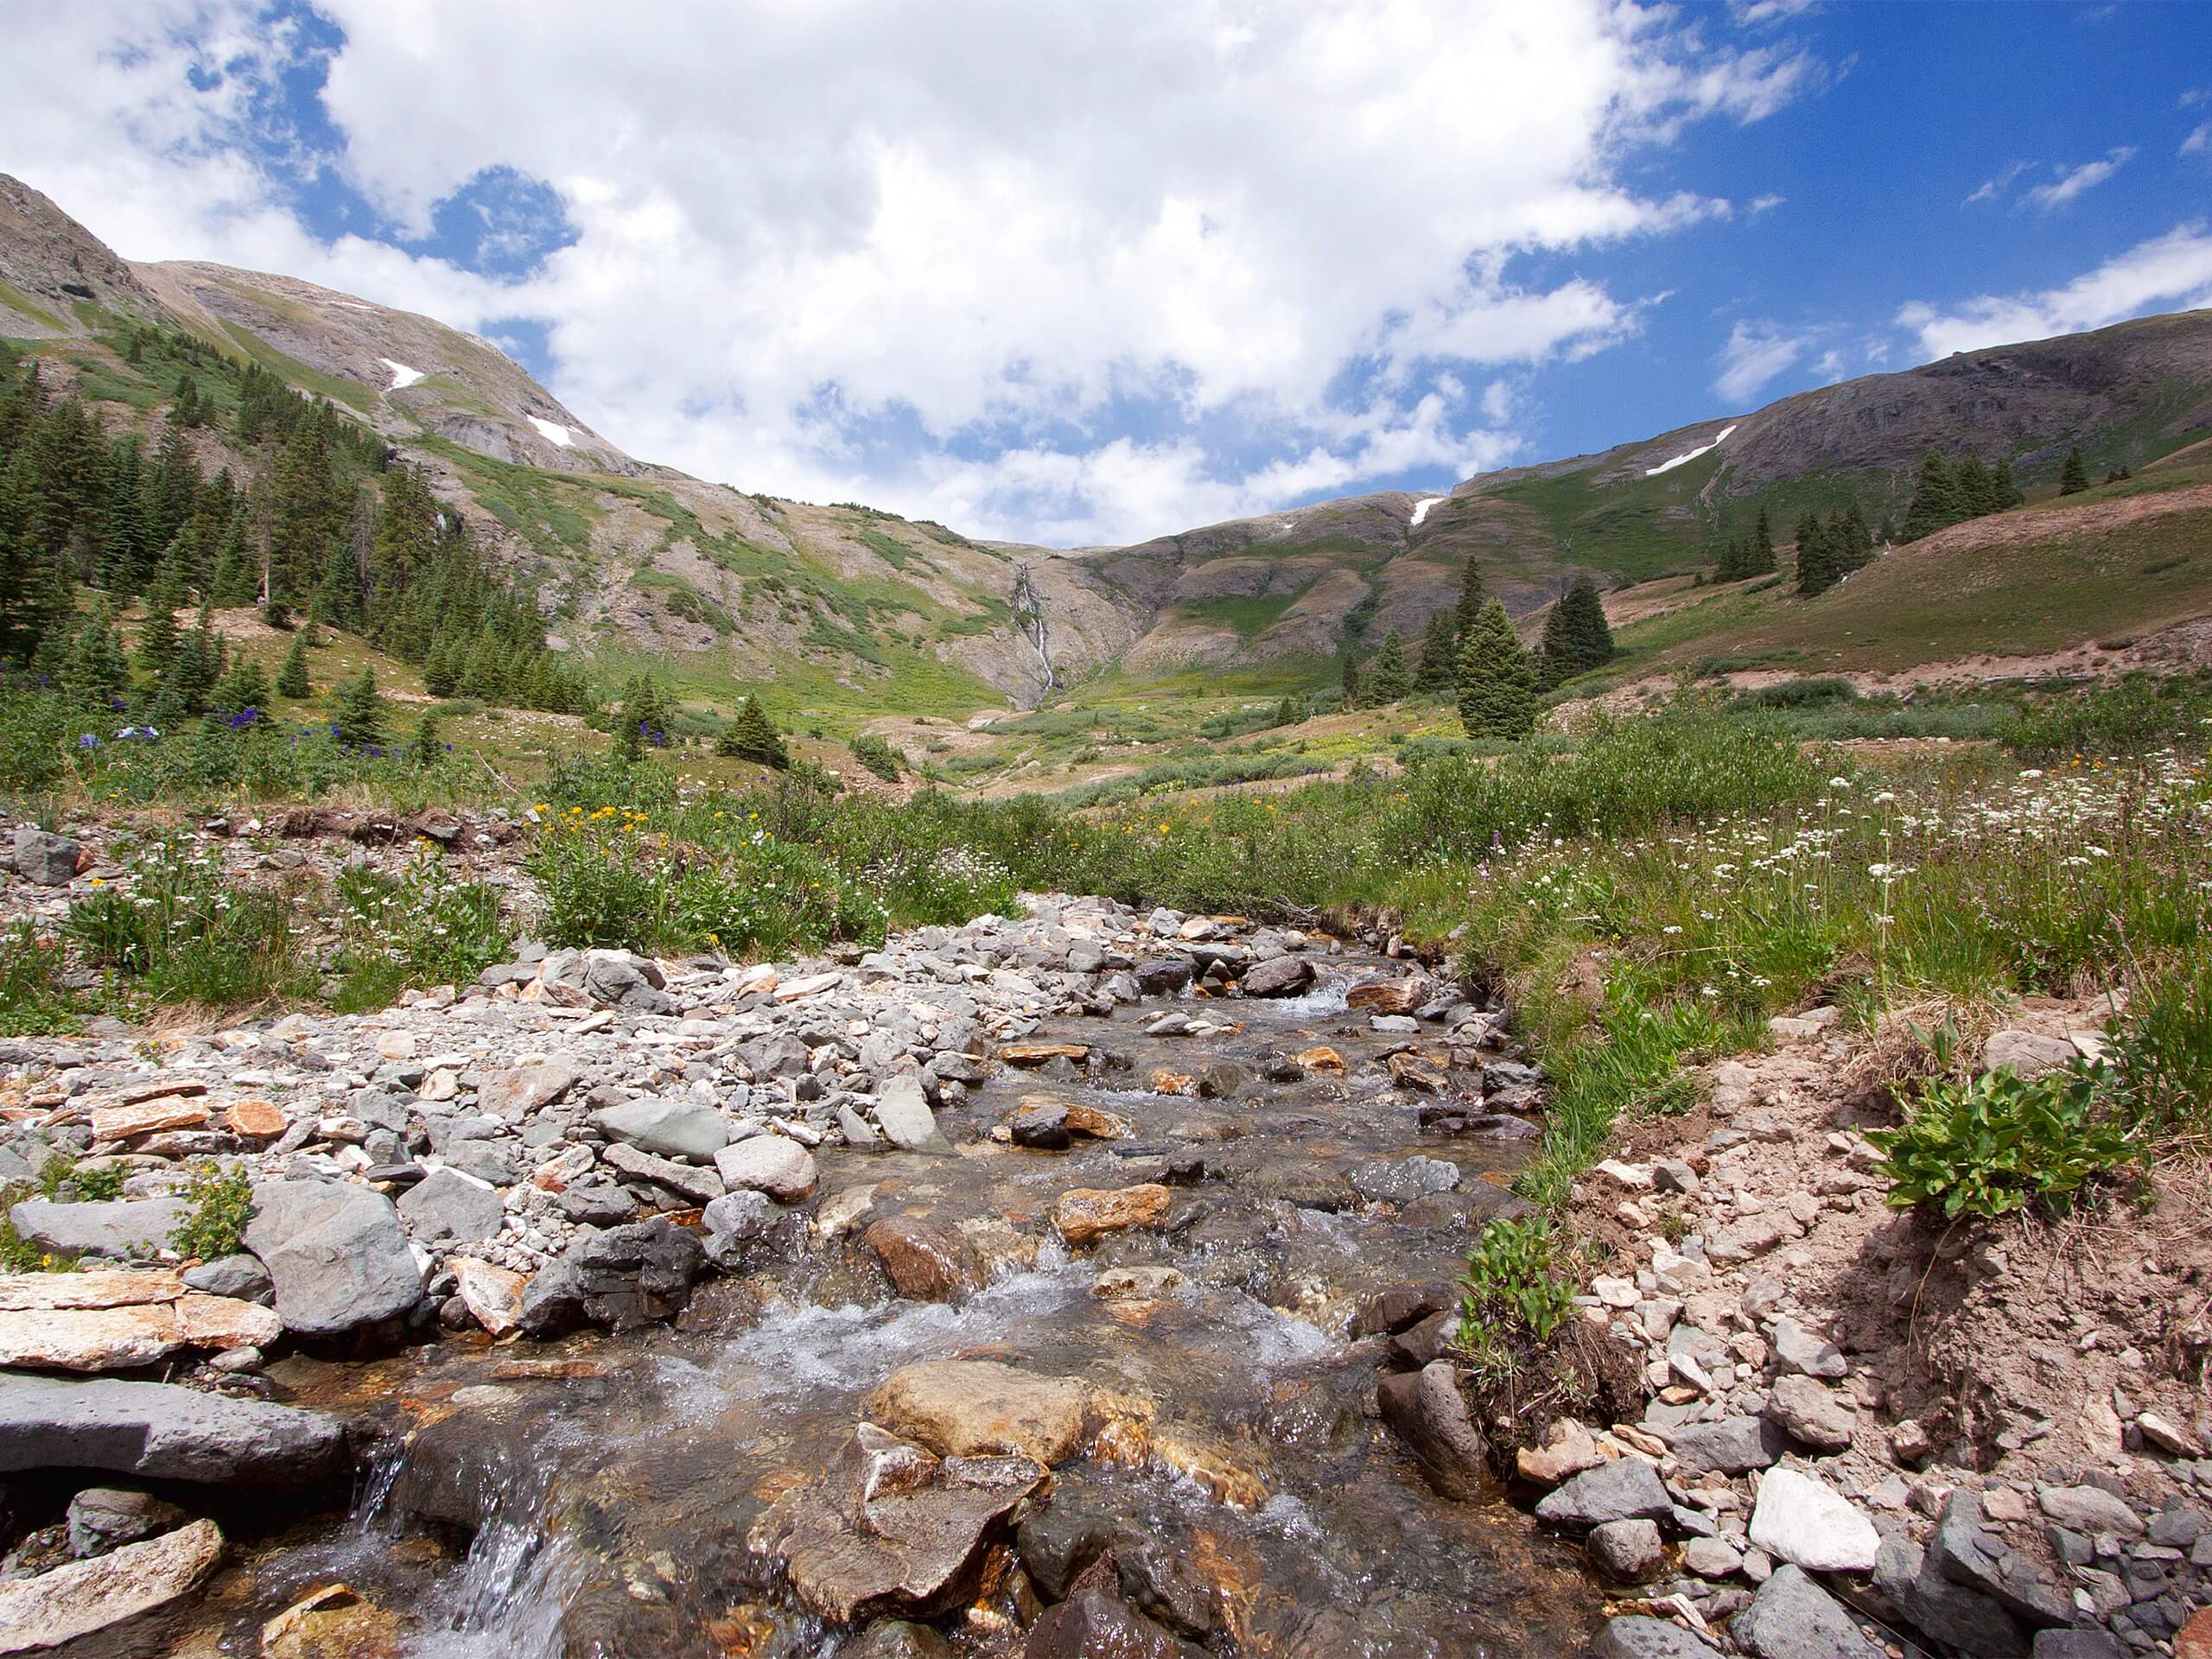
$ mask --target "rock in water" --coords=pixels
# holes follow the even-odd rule
[[[236,1400],[166,1383],[107,1379],[80,1382],[0,1374],[0,1474],[44,1469],[97,1469],[155,1478],[290,1489],[308,1486],[335,1474],[342,1460],[346,1433],[340,1421],[321,1414],[256,1401]]]
[[[75,1494],[66,1510],[66,1530],[71,1556],[80,1559],[103,1554],[122,1545],[137,1542],[181,1526],[189,1518],[175,1505],[145,1492],[114,1488],[88,1488]]]
[[[1034,1375],[995,1361],[947,1360],[908,1365],[894,1372],[870,1395],[866,1408],[870,1419],[944,1457],[1018,1454],[1049,1467],[1072,1457],[1082,1444],[1091,1391],[1075,1378]]]
[[[861,1236],[861,1243],[879,1258],[900,1295],[917,1300],[953,1303],[963,1301],[988,1283],[988,1272],[973,1242],[953,1227],[920,1217],[903,1215],[887,1217],[870,1225]]]
[[[1471,1419],[1459,1385],[1457,1370],[1447,1361],[1435,1360],[1418,1372],[1384,1376],[1378,1389],[1382,1415],[1415,1455],[1432,1486],[1444,1497],[1465,1500],[1479,1497],[1490,1484],[1485,1441]]]
[[[1284,956],[1256,964],[1245,974],[1239,985],[1244,995],[1254,997],[1283,997],[1297,995],[1306,989],[1314,981],[1314,969],[1303,957]]]
[[[931,1615],[965,1600],[988,1541],[1008,1516],[1046,1478],[1043,1467],[1024,1458],[954,1459],[943,1462],[871,1424],[862,1424],[818,1481],[779,1498],[756,1525],[747,1541],[754,1548],[783,1559],[793,1588],[808,1606],[832,1620],[849,1622],[885,1612]]]
[[[884,1082],[877,1091],[875,1117],[877,1125],[887,1140],[905,1151],[944,1151],[950,1149],[938,1128],[919,1078],[912,1073],[903,1073]]]
[[[812,1192],[817,1179],[816,1161],[807,1149],[782,1135],[758,1135],[721,1149],[714,1156],[716,1172],[731,1190],[759,1191],[782,1203],[798,1203]]]
[[[1846,1610],[1796,1565],[1783,1565],[1760,1587],[1750,1607],[1736,1616],[1729,1629],[1739,1644],[1759,1659],[1883,1659],[1882,1650],[1862,1634]]]
[[[256,1211],[245,1233],[245,1246],[266,1265],[274,1281],[276,1312],[289,1331],[307,1337],[334,1336],[406,1314],[422,1297],[422,1277],[392,1200],[365,1187],[338,1183],[284,1180],[256,1185],[253,1194]]]
[[[1152,1226],[1166,1215],[1173,1196],[1164,1185],[1146,1183],[1119,1189],[1071,1189],[1061,1195],[1055,1207],[1055,1220],[1065,1240],[1072,1248],[1083,1248],[1109,1233],[1141,1226]]]
[[[1592,1529],[1585,1545],[1591,1560],[1603,1576],[1618,1584],[1638,1583],[1651,1577],[1664,1561],[1663,1548],[1657,1522],[1649,1520],[1626,1520],[1605,1523]]]
[[[1022,1652],[1023,1659],[1098,1659],[1104,1655],[1117,1659],[1205,1659],[1205,1649],[1185,1641],[1128,1605],[1113,1589],[1103,1583],[1084,1586],[1066,1600],[1047,1610],[1033,1628]]]
[[[161,1536],[124,1547],[95,1559],[66,1564],[33,1578],[0,1583],[0,1655],[54,1647],[157,1608],[188,1592],[214,1567],[223,1551],[223,1536],[213,1521],[201,1520]]]
[[[1787,1468],[1775,1468],[1764,1477],[1750,1526],[1751,1541],[1777,1558],[1815,1572],[1862,1572],[1874,1567],[1881,1543],[1871,1522],[1855,1505],[1818,1479]]]
[[[343,1583],[336,1583],[313,1591],[264,1625],[260,1634],[262,1659],[399,1659],[401,1630],[395,1616],[361,1597]]]

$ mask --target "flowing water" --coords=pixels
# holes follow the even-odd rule
[[[402,1620],[401,1652],[423,1659],[834,1655],[854,1632],[810,1615],[746,1535],[774,1497],[816,1474],[850,1434],[869,1391],[901,1364],[955,1357],[994,1358],[1147,1402],[1186,1452],[1138,1466],[1083,1458],[1058,1468],[1038,1508],[1071,1535],[1085,1526],[1113,1539],[1125,1586],[1146,1610],[1217,1652],[1323,1656],[1515,1655],[1573,1651],[1597,1620],[1597,1602],[1572,1556],[1504,1503],[1440,1499],[1371,1409],[1381,1342],[1351,1343],[1346,1319],[1365,1294],[1403,1280],[1451,1277],[1480,1222],[1500,1207],[1516,1154],[1495,1143],[1427,1131],[1377,1062],[1392,1045],[1344,1007],[1341,963],[1314,994],[1286,1001],[1179,1000],[1051,1024],[1032,1039],[1091,1045],[1126,1064],[1062,1078],[1007,1071],[938,1117],[954,1153],[935,1156],[832,1148],[822,1154],[821,1204],[872,1184],[877,1217],[900,1208],[943,1222],[982,1221],[1007,1249],[989,1286],[956,1306],[898,1299],[854,1232],[791,1242],[741,1279],[705,1281],[676,1327],[486,1348],[453,1339],[364,1364],[293,1359],[275,1369],[295,1402],[375,1416],[394,1432],[345,1523],[306,1522],[266,1535],[202,1608],[204,1651],[253,1652],[259,1624],[308,1589],[340,1579]],[[1052,1238],[1051,1205],[1061,1191],[1147,1181],[1196,1154],[1204,1178],[1178,1187],[1167,1231],[1123,1231],[1076,1255]],[[1025,1095],[1101,1105],[1134,1125],[1134,1138],[1032,1152],[988,1139]],[[935,1623],[966,1654],[1019,1653],[1025,1580],[1001,1570],[995,1593]],[[1351,1172],[1417,1155],[1448,1160],[1461,1173],[1454,1192],[1383,1205],[1360,1197]],[[1103,1269],[1174,1268],[1181,1284],[1140,1300],[1103,1300],[1092,1292]],[[1343,1055],[1346,1072],[1269,1083],[1285,1056],[1324,1043]],[[1236,1029],[1154,1038],[1143,1028],[1166,1008]],[[1153,1092],[1158,1068],[1213,1081],[1219,1098]]]

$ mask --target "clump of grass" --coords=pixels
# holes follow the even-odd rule
[[[2202,949],[2168,957],[2139,976],[2125,1016],[2119,1024],[2109,1050],[2117,1084],[2135,1118],[2149,1131],[2199,1138],[2212,1137],[2212,956]]]
[[[79,1019],[73,999],[59,981],[63,953],[59,940],[42,939],[29,919],[20,919],[0,933],[0,1036],[16,1037],[60,1033],[76,1029]]]
[[[439,855],[426,853],[395,877],[363,868],[341,870],[335,884],[342,940],[335,965],[340,985],[333,1004],[343,1013],[386,1007],[404,988],[445,984],[464,986],[493,963],[506,958],[512,936],[501,917],[498,892],[486,884],[457,882],[447,873]]]
[[[156,1004],[195,1003],[219,1007],[245,1006],[301,988],[301,938],[307,930],[297,916],[308,899],[300,888],[246,887],[227,879],[219,859],[180,842],[156,843],[136,861],[128,879],[72,903],[64,930],[92,963],[118,975],[126,993]]]

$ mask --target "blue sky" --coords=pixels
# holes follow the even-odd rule
[[[741,486],[814,499],[864,499],[984,534],[1065,545],[1128,540],[1367,489],[1441,490],[1472,471],[1602,448],[1944,352],[2212,302],[2212,14],[2202,4],[1823,4],[1789,0],[1641,8],[1599,0],[1441,6],[1409,0],[1192,0],[1010,9],[989,0],[715,6],[635,0],[618,28],[585,0],[121,1],[92,8],[0,0],[0,46],[40,67],[0,109],[0,166],[43,189],[131,258],[203,257],[297,275],[493,335],[594,429],[634,454]]]

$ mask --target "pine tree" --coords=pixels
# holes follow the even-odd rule
[[[1842,517],[1840,533],[1845,572],[1861,568],[1872,561],[1873,555],[1873,539],[1863,511],[1854,499]]]
[[[1994,480],[1978,454],[1969,451],[1955,469],[1954,477],[1961,508],[1967,518],[1985,516],[1998,510]]]
[[[1495,736],[1513,740],[1525,736],[1534,729],[1537,709],[1535,670],[1500,603],[1494,600],[1484,606],[1462,650],[1459,669],[1459,705],[1463,725],[1470,736]]]
[[[625,686],[621,698],[614,753],[626,762],[640,759],[645,746],[665,747],[670,709],[666,696],[657,679],[649,675],[632,677]]]
[[[1485,588],[1480,569],[1475,558],[1470,556],[1464,569],[1461,589],[1455,608],[1453,631],[1455,651],[1463,645],[1479,618],[1485,601]]]
[[[359,676],[340,685],[334,700],[333,721],[341,742],[354,747],[381,746],[386,740],[386,712],[385,701],[379,692],[372,667],[365,666]]]
[[[307,630],[303,629],[295,632],[276,683],[275,691],[288,698],[302,701],[314,696],[307,655]]]
[[[1902,539],[1910,543],[1962,520],[1968,515],[1951,467],[1941,452],[1930,448],[1923,457],[1916,486],[1902,526]]]
[[[2063,496],[2082,492],[2089,486],[2087,473],[2078,446],[2070,447],[2063,468],[2058,493]]]
[[[782,738],[756,696],[743,700],[731,721],[716,739],[716,752],[725,756],[741,759],[779,770],[787,767],[791,760]]]
[[[1442,692],[1452,689],[1455,683],[1457,649],[1453,631],[1453,612],[1440,610],[1431,614],[1425,632],[1414,677],[1416,689],[1424,692]]]
[[[1411,694],[1413,687],[1411,674],[1398,633],[1394,629],[1388,633],[1370,671],[1369,688],[1369,699],[1376,705],[1395,703]]]
[[[1354,654],[1348,640],[1341,652],[1340,684],[1340,707],[1348,711],[1360,706],[1362,693],[1362,677]]]
[[[1770,522],[1767,510],[1763,506],[1758,512],[1752,537],[1747,550],[1745,574],[1752,576],[1771,574],[1778,569],[1778,560],[1772,536]]]
[[[209,708],[217,715],[228,717],[244,715],[250,711],[264,714],[272,700],[269,679],[258,663],[245,658],[226,671],[208,695]]]
[[[1809,512],[1802,516],[1796,529],[1796,584],[1799,593],[1808,596],[1822,591],[1834,583],[1840,572],[1829,550],[1827,538],[1816,516]]]
[[[438,717],[435,710],[425,710],[421,716],[408,749],[409,757],[416,766],[426,769],[436,764],[442,757],[446,747],[441,737]]]
[[[182,632],[176,620],[175,611],[184,604],[185,596],[181,575],[167,565],[148,595],[146,619],[140,629],[137,656],[137,664],[157,683],[164,678],[175,663],[182,641]]]
[[[120,701],[129,687],[130,666],[117,636],[111,610],[105,607],[82,625],[69,651],[62,673],[63,687],[78,701],[88,705],[111,705]]]
[[[1605,664],[1615,653],[1615,646],[1594,580],[1586,574],[1577,576],[1554,607],[1547,621],[1541,653],[1541,677],[1547,689]]]

